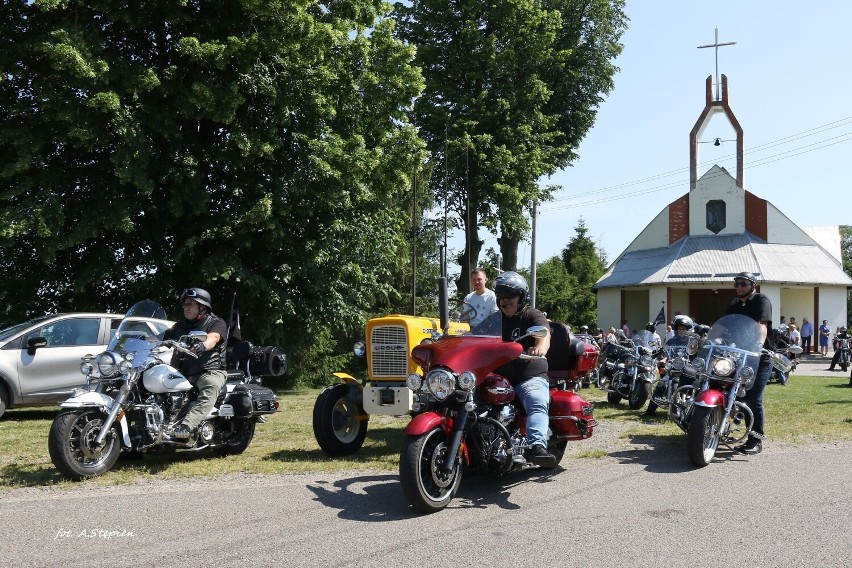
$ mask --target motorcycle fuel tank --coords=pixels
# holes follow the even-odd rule
[[[165,364],[161,364],[148,369],[143,376],[143,384],[146,390],[152,393],[161,393],[181,391],[186,391],[191,389],[192,385],[181,373],[171,366]]]
[[[491,405],[497,405],[506,404],[514,400],[515,396],[514,390],[510,382],[504,377],[497,375],[490,375],[479,385],[479,392],[485,402]]]

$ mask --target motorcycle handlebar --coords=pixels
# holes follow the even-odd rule
[[[198,354],[197,354],[179,342],[174,340],[166,340],[160,343],[160,345],[169,347],[173,348],[182,353],[190,356],[196,359],[198,358]]]

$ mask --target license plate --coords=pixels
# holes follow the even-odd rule
[[[231,417],[235,416],[233,406],[229,404],[223,404],[219,409],[219,417]]]

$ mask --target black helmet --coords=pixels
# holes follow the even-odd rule
[[[654,332],[656,327],[652,322],[648,322],[645,327],[646,330],[649,331]]]
[[[580,328],[580,331],[584,333],[588,333],[589,329],[590,328],[586,325],[582,325]]]
[[[677,315],[672,321],[671,326],[676,331],[678,326],[685,326],[689,332],[694,328],[694,322],[689,316],[683,315]]]
[[[180,299],[182,302],[185,298],[189,298],[205,306],[210,310],[212,310],[212,300],[210,295],[206,290],[199,288],[187,288],[181,294]]]
[[[757,285],[757,277],[754,273],[748,272],[742,272],[733,277],[735,281],[739,279],[750,281],[753,285]]]
[[[845,326],[840,326],[839,331],[841,333],[846,333],[847,331],[847,327]]]
[[[520,275],[513,271],[508,271],[502,273],[495,281],[495,293],[498,299],[502,296],[519,296],[519,309],[524,307],[528,292],[528,286],[526,280]]]

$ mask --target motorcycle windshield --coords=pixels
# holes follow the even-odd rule
[[[761,327],[755,320],[741,314],[731,314],[723,317],[715,322],[710,329],[707,336],[708,344],[735,348],[754,353],[758,353],[762,350]]]
[[[645,330],[635,332],[632,338],[634,345],[650,348],[656,347],[656,343],[653,335],[649,330]]]
[[[150,300],[144,300],[133,305],[122,320],[115,332],[106,350],[125,353],[132,352],[147,352],[156,343],[161,341],[167,328],[162,322],[147,321],[152,318],[166,320],[166,312],[159,304]]]
[[[498,311],[491,314],[470,330],[470,335],[497,337],[502,337],[502,313]]]

